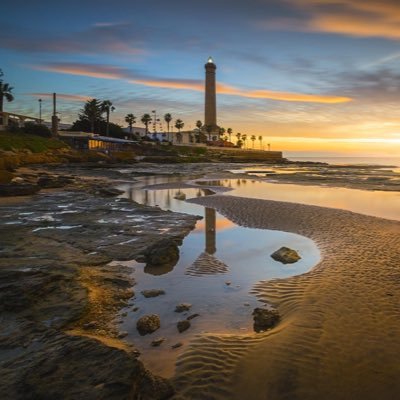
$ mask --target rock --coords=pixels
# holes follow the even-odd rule
[[[153,245],[148,248],[145,252],[145,259],[148,265],[154,265],[175,265],[179,258],[179,249],[176,243],[171,239],[166,238],[161,240],[157,242]]]
[[[24,183],[24,179],[21,177],[14,177],[11,181],[11,183],[15,183],[19,184]]]
[[[226,280],[225,285],[230,286],[231,285],[231,281],[227,281]]]
[[[187,317],[187,319],[188,321],[193,319],[201,315],[196,313],[194,314],[193,314]]]
[[[59,176],[45,175],[38,178],[37,184],[42,188],[61,188],[74,181],[74,178],[69,177],[65,176]]]
[[[6,184],[0,184],[0,196],[20,196],[31,195],[37,193],[40,189],[41,188],[37,185],[21,183],[10,183]]]
[[[148,290],[143,290],[141,293],[145,298],[149,298],[156,297],[160,295],[164,295],[165,293],[165,291],[164,290],[156,289],[152,289]]]
[[[137,328],[138,332],[142,335],[144,335],[152,333],[158,329],[160,328],[160,319],[158,315],[154,314],[149,314],[151,315],[146,315],[140,318],[137,322]]]
[[[139,307],[135,307],[131,309],[133,310],[131,311],[135,312],[139,310]]]
[[[185,311],[189,311],[192,306],[191,304],[187,303],[182,303],[178,305],[177,305],[175,309],[175,313],[176,312],[180,313]]]
[[[274,260],[281,262],[284,264],[293,263],[297,262],[301,258],[298,253],[294,250],[287,247],[281,247],[280,249],[274,252],[271,256]]]
[[[151,346],[156,347],[160,346],[165,340],[165,338],[161,337],[163,338],[160,338],[156,339],[151,342]]]
[[[125,191],[114,188],[106,188],[100,187],[99,189],[98,187],[97,193],[103,196],[110,197],[114,197],[124,193],[124,192]]]
[[[127,331],[123,331],[118,334],[118,338],[121,339],[127,336],[128,334],[128,332]]]
[[[171,346],[172,349],[175,349],[183,346],[183,343],[181,342],[179,342]]]
[[[177,328],[180,334],[181,333],[185,331],[190,328],[191,324],[190,321],[186,320],[182,320],[184,321],[179,321],[177,324]]]
[[[271,310],[260,308],[255,308],[252,314],[254,319],[254,323],[253,327],[255,332],[258,332],[273,328],[280,320],[280,316],[277,310]]]
[[[186,194],[181,192],[177,192],[174,197],[174,199],[181,200],[186,200]]]

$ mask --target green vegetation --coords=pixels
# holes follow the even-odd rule
[[[12,94],[13,87],[12,87],[7,83],[3,82],[2,76],[4,75],[1,69],[0,70],[0,112],[4,111],[3,110],[4,99],[9,102],[13,101],[14,99],[13,95]],[[0,117],[0,122],[2,122],[2,117]]]
[[[21,150],[25,149],[29,150],[34,153],[38,153],[45,152],[49,150],[62,148],[64,147],[68,147],[64,142],[54,139],[46,138],[34,135],[21,133],[0,132],[0,150],[8,151],[17,150]]]

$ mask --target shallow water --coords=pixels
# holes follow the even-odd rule
[[[209,184],[218,185],[233,189],[225,194],[227,195],[298,203],[347,210],[367,215],[375,216],[389,219],[400,220],[400,192],[394,192],[374,191],[334,187],[272,183],[249,179],[223,179],[221,180],[203,181],[204,184]]]
[[[253,319],[251,314],[254,308],[262,305],[250,292],[255,282],[280,277],[286,277],[303,273],[309,270],[320,261],[320,252],[313,241],[302,236],[286,232],[246,228],[238,226],[212,209],[189,203],[176,198],[203,196],[209,192],[204,188],[192,188],[149,190],[141,190],[141,184],[122,185],[118,188],[125,189],[125,196],[141,203],[175,211],[205,216],[197,224],[195,229],[185,238],[180,249],[180,258],[176,266],[165,269],[156,268],[150,269],[139,263],[133,262],[126,263],[136,269],[133,275],[137,283],[134,288],[136,296],[132,305],[125,310],[128,314],[124,319],[121,329],[128,332],[128,340],[131,339],[141,352],[145,365],[155,373],[165,376],[173,376],[176,356],[183,351],[190,338],[199,333],[207,332],[239,334],[253,331]],[[161,319],[161,328],[151,335],[140,336],[136,329],[136,322],[142,315],[157,313]],[[302,258],[297,263],[284,265],[272,259],[270,255],[284,245],[297,250]],[[200,314],[191,321],[190,330],[179,334],[176,327],[177,322],[193,314]],[[152,298],[145,298],[140,292],[147,289],[163,289],[167,294]],[[181,303],[191,303],[192,307],[189,312],[182,314],[174,312],[176,306]],[[151,341],[164,336],[165,342],[159,347],[151,347]],[[152,183],[166,183],[169,178],[154,179]],[[177,349],[170,347],[181,341],[183,346]],[[137,311],[132,310],[139,307]]]

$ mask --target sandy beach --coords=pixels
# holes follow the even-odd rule
[[[258,299],[275,307],[281,315],[281,321],[275,328],[263,333],[229,334],[222,330],[198,334],[179,350],[175,376],[171,379],[154,378],[137,359],[138,353],[119,325],[126,316],[126,307],[136,307],[132,289],[138,292],[129,270],[123,264],[109,264],[113,260],[130,260],[138,258],[147,246],[159,240],[160,231],[179,242],[194,226],[197,217],[163,211],[158,208],[143,206],[128,200],[98,195],[112,184],[111,178],[121,178],[117,171],[98,170],[95,175],[106,175],[108,180],[75,179],[75,183],[66,189],[48,191],[37,197],[35,202],[11,199],[3,202],[3,233],[7,232],[1,269],[4,284],[3,305],[7,312],[1,336],[3,377],[0,381],[0,393],[10,393],[16,398],[25,398],[28,389],[39,395],[63,393],[64,398],[126,398],[139,391],[146,399],[168,398],[174,390],[173,399],[336,399],[398,399],[400,392],[399,374],[400,288],[400,222],[330,208],[232,196],[222,187],[212,187],[218,194],[187,201],[214,209],[240,226],[296,233],[314,240],[321,253],[321,260],[310,272],[288,278],[257,282],[251,291]],[[224,274],[229,267],[205,253],[185,270],[186,275]],[[159,189],[200,187],[191,180],[152,186]],[[79,374],[79,384],[70,387],[68,379],[59,384],[66,371],[75,382]],[[101,362],[112,358],[110,372],[104,373]],[[86,373],[87,365],[96,362],[96,373]],[[120,389],[114,391],[114,380],[121,382]],[[46,300],[38,303],[38,296]],[[43,282],[52,282],[48,288]],[[222,172],[220,176],[233,176]],[[31,314],[36,316],[33,324]]]
[[[239,224],[251,227],[282,230],[301,234],[314,239],[322,251],[322,260],[311,272],[284,280],[278,279],[257,284],[254,291],[259,298],[274,305],[282,315],[282,322],[274,329],[266,333],[248,336],[214,335],[199,336],[179,360],[175,382],[177,393],[174,399],[238,399],[397,399],[400,392],[399,372],[400,342],[397,335],[400,330],[400,310],[398,301],[400,293],[400,223],[340,210],[278,202],[217,195],[191,201],[213,208]]]

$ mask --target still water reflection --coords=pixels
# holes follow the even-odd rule
[[[253,332],[251,311],[262,304],[249,292],[256,282],[279,277],[286,277],[306,272],[320,261],[320,253],[313,241],[307,238],[286,232],[252,229],[238,226],[212,209],[185,202],[183,199],[206,195],[211,192],[205,187],[191,188],[177,185],[177,189],[163,189],[159,190],[141,189],[140,184],[119,186],[125,190],[125,196],[138,202],[171,210],[203,216],[194,229],[184,240],[180,250],[180,258],[176,266],[166,268],[150,267],[134,262],[128,264],[135,268],[134,277],[137,283],[134,288],[136,295],[134,306],[125,310],[128,314],[121,329],[128,331],[128,336],[140,350],[147,367],[160,375],[169,376],[173,375],[176,356],[184,350],[188,341],[196,334],[203,332],[234,333]],[[136,329],[136,322],[141,316],[155,313],[161,317],[161,328],[151,335],[140,336]],[[284,265],[272,259],[270,255],[282,246],[287,246],[297,250],[302,258],[296,264]],[[190,329],[182,333],[178,333],[176,325],[178,321],[182,320],[193,314],[200,314],[192,319]],[[162,289],[166,294],[152,298],[144,298],[140,291],[150,289]],[[174,308],[181,303],[192,303],[191,310],[184,314],[176,313]],[[160,347],[151,347],[151,341],[161,337],[166,339]],[[170,347],[180,342],[184,345],[176,349]],[[155,183],[165,183],[167,178],[162,178]]]

